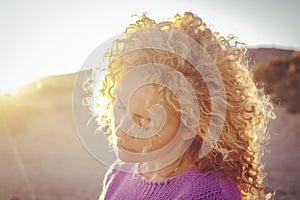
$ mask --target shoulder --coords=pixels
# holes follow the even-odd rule
[[[123,174],[124,171],[127,171],[127,169],[129,166],[125,164],[126,165],[119,163],[121,162],[114,162],[108,169],[105,174],[103,182],[103,186],[107,186],[105,185],[109,184],[110,180],[112,180],[115,176]]]
[[[190,181],[191,192],[195,199],[212,199],[233,200],[241,200],[241,196],[240,192],[235,184],[234,184],[225,178],[220,172],[214,171],[210,171],[201,173],[199,172],[194,174],[194,179]]]
[[[130,164],[126,164],[119,162],[115,162],[110,166],[105,175],[103,182],[103,186],[107,186],[114,178],[119,177],[119,178],[125,175],[127,175],[134,170],[134,165]]]
[[[224,199],[237,200],[241,200],[241,194],[239,190],[236,185],[231,182],[222,175],[218,175],[218,181],[221,191],[221,193],[224,198]]]
[[[130,173],[127,172],[130,171],[132,166],[127,164],[123,164],[116,162],[110,166],[105,175],[104,178],[102,185],[102,191],[99,198],[100,200],[109,199],[114,199],[114,197],[113,197],[116,189],[121,187],[125,185],[127,183],[124,180],[128,179],[130,177]]]

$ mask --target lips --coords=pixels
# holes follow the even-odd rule
[[[129,139],[127,140],[131,139],[134,139],[134,137],[130,135],[127,134],[118,128],[115,132],[116,137],[122,139]]]
[[[130,152],[136,153],[140,152],[138,150],[138,143],[136,143],[135,138],[136,137],[127,134],[118,128],[117,128],[115,132],[115,135],[117,139],[117,143],[116,145],[118,149]]]
[[[124,145],[124,141],[119,139],[117,141],[117,145],[118,149],[125,150],[125,151],[134,152],[134,150],[129,148],[128,147]]]
[[[117,140],[117,147],[120,149],[129,151],[127,150],[129,150],[124,143],[126,143],[126,137],[128,140],[128,135],[126,134],[118,128],[117,128],[115,132],[115,133]]]

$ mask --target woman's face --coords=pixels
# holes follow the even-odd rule
[[[117,139],[117,149],[122,150],[128,151],[134,153],[148,153],[153,151],[158,150],[168,144],[174,137],[177,133],[180,123],[180,113],[176,112],[174,108],[170,104],[166,102],[163,103],[159,100],[157,92],[152,90],[150,85],[144,85],[133,92],[129,99],[128,104],[122,100],[124,95],[126,95],[126,87],[119,91],[117,101],[116,99],[116,104],[122,104],[124,111],[122,115],[126,114],[125,109],[126,109],[133,122],[137,125],[144,128],[148,126],[154,118],[152,115],[152,120],[149,115],[149,110],[152,105],[156,104],[160,104],[164,107],[166,116],[162,128],[154,135],[148,138],[139,138],[139,136],[136,137],[131,134],[127,134],[121,127],[120,124],[116,124],[116,128],[114,133]],[[117,116],[121,118],[123,116]],[[158,118],[161,116],[157,116]]]

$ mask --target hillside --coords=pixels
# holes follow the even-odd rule
[[[46,77],[26,85],[17,96],[0,96],[0,156],[1,160],[0,169],[0,199],[16,200],[35,199],[51,200],[56,199],[92,199],[97,199],[101,189],[103,176],[107,169],[105,165],[97,161],[87,152],[79,138],[73,121],[72,102],[73,83],[77,73],[71,74]],[[292,114],[286,111],[286,106],[276,106],[277,119],[270,123],[271,139],[267,149],[271,152],[265,154],[263,159],[266,163],[266,168],[269,175],[266,180],[267,187],[270,192],[276,190],[277,195],[275,199],[300,199],[300,176],[299,172],[300,160],[300,148],[298,144],[300,140],[300,114]],[[293,51],[288,50],[266,49],[251,49],[256,62],[268,61],[274,55],[284,58],[289,57]]]
[[[250,60],[250,65],[252,66],[258,63],[265,62],[269,60],[274,58],[279,59],[289,58],[292,54],[295,51],[293,50],[284,49],[270,48],[250,48],[248,51],[248,55],[251,59]]]

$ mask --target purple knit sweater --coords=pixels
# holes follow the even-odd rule
[[[223,200],[240,200],[241,196],[239,191],[236,186],[223,177],[221,174],[215,171],[211,171],[203,173],[199,173],[197,167],[192,167],[181,174],[167,179],[155,181],[147,179],[139,174],[132,175],[132,174],[113,169],[108,171],[103,182],[103,190],[99,199],[112,200],[138,200],[149,199],[158,200],[177,199],[184,200],[182,199]]]

